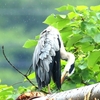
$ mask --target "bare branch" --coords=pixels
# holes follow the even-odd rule
[[[8,59],[5,54],[4,50],[4,46],[2,46],[2,52],[4,57],[9,64],[18,72],[23,76],[34,86],[35,86],[36,89],[40,89],[33,83],[32,82],[28,77],[26,74],[24,74],[13,65]],[[47,93],[45,91],[41,90],[41,92]],[[29,69],[33,66],[31,65]],[[28,69],[28,71],[29,71],[29,70]]]
[[[4,46],[2,46],[2,51],[5,58],[8,63],[18,72],[22,75],[24,76],[24,74],[13,65],[12,64],[8,59],[5,54],[4,50]]]

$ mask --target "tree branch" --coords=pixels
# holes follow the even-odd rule
[[[33,83],[32,82],[28,77],[26,74],[24,74],[13,65],[8,59],[5,54],[4,50],[4,46],[2,46],[2,52],[4,57],[9,64],[18,72],[23,76],[34,86],[35,86],[36,89],[40,89]],[[47,94],[48,93],[42,90],[39,91],[43,92]],[[29,70],[32,66],[32,64],[28,70],[29,72]]]

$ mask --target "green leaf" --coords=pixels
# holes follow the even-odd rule
[[[92,45],[88,42],[84,43],[82,43],[81,46],[82,51],[86,52],[91,51],[94,49],[94,45]]]
[[[77,66],[82,70],[85,70],[83,69],[87,68],[87,64],[85,63]]]
[[[83,83],[78,83],[76,86],[77,88],[85,86]]]
[[[75,13],[75,7],[71,5],[66,5],[68,6],[62,6],[58,8],[55,9],[60,12],[68,10],[70,11],[74,11]]]
[[[61,60],[61,65],[66,65],[66,61],[65,60]]]
[[[100,5],[96,6],[91,6],[90,9],[94,11],[100,11]]]
[[[81,30],[84,31],[85,31],[86,25],[87,22],[83,21],[81,23]]]
[[[77,6],[76,9],[77,10],[81,11],[86,10],[89,8],[86,6]]]
[[[69,22],[69,20],[68,19],[64,19],[62,20],[57,22],[57,28],[60,30],[64,28]]]
[[[40,36],[41,35],[38,35],[34,37],[36,38],[34,39],[39,40]]]
[[[67,82],[63,84],[62,83],[61,90],[65,90],[63,91],[71,89],[76,88],[76,84],[74,84],[71,82]]]
[[[67,10],[75,12],[75,7],[71,5],[67,5]]]
[[[28,39],[23,46],[25,48],[30,48],[36,46],[37,42],[36,40],[32,40]]]
[[[67,10],[67,6],[62,6],[58,8],[55,9],[60,12],[65,11]]]
[[[55,16],[56,15],[52,14],[51,15],[47,17],[45,21],[43,23],[50,25],[52,25],[56,20]]]
[[[70,48],[72,46],[82,38],[82,35],[78,34],[74,34],[74,35],[70,37],[68,41],[67,46],[68,47]]]
[[[95,67],[95,65],[100,59],[100,50],[96,51],[91,52],[88,58],[87,62],[89,67]]]
[[[98,13],[96,13],[97,18],[100,20],[100,12]]]
[[[64,27],[61,31],[60,29],[61,36],[63,40],[64,44],[67,40],[68,42],[68,39],[72,32],[72,28],[70,26],[66,26],[68,27]]]
[[[69,20],[70,19],[74,19],[72,18],[78,17],[78,14],[74,12],[72,12],[68,13]]]
[[[75,83],[77,84],[82,82],[81,81],[80,73],[75,73],[71,76],[71,80]]]
[[[35,78],[35,72],[31,73],[28,77],[30,80]],[[24,80],[25,81],[27,81],[26,77]]]
[[[82,79],[86,81],[92,79],[94,74],[94,72],[89,69],[84,69],[83,71],[82,69],[81,76],[82,74]]]
[[[91,68],[94,73],[98,72],[100,69],[99,70],[99,65],[97,64],[96,63],[95,67],[93,67]]]
[[[13,88],[12,86],[2,85],[0,85],[0,89],[1,87],[0,92],[0,96],[6,96],[12,94],[14,89]]]
[[[94,38],[93,38],[96,43],[100,43],[100,33],[96,34],[95,34]]]
[[[96,77],[97,81],[100,82],[100,72]]]
[[[89,42],[93,42],[93,40],[90,36],[86,36],[82,38],[79,42],[84,43]]]

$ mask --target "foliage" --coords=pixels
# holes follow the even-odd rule
[[[26,92],[30,92],[30,91],[34,90],[34,86],[26,87],[21,86],[17,89],[15,89],[11,86],[6,85],[2,84],[4,85],[0,85],[0,99],[3,100],[14,100],[21,94]]]
[[[78,87],[95,83],[100,81],[100,43],[100,5],[96,6],[92,6],[89,8],[86,6],[79,6],[75,7],[71,5],[66,5],[68,6],[62,6],[55,9],[59,12],[65,12],[68,14],[52,14],[49,16],[47,18],[44,22],[46,24],[56,27],[60,32],[65,46],[66,50],[71,52],[74,53],[76,58],[75,65],[76,70],[74,74],[67,80],[63,83],[61,90],[65,90]],[[51,84],[54,91],[54,85],[51,81]],[[62,68],[63,70],[63,65],[66,63],[62,61]]]

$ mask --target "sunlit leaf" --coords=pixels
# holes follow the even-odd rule
[[[96,6],[91,6],[90,9],[94,11],[100,11],[100,5]]]
[[[35,72],[31,73],[28,77],[30,79],[34,79],[35,77]],[[26,77],[24,81],[27,81]]]
[[[23,46],[25,48],[30,48],[36,46],[37,42],[36,40],[32,40],[28,39]]]
[[[61,60],[61,65],[66,65],[66,61],[65,60]]]
[[[77,6],[76,9],[77,10],[81,11],[86,10],[89,8],[86,6]]]
[[[85,84],[81,83],[80,83],[76,85],[77,88],[85,86]]]
[[[70,19],[72,19],[78,16],[78,14],[74,12],[72,12],[68,13],[69,20]]]
[[[51,25],[56,21],[55,15],[54,14],[50,14],[52,15],[49,15],[43,23]]]
[[[90,67],[94,73],[98,72],[100,69],[98,64],[96,64],[95,67]]]
[[[58,15],[62,18],[65,19],[66,17],[66,15]]]

